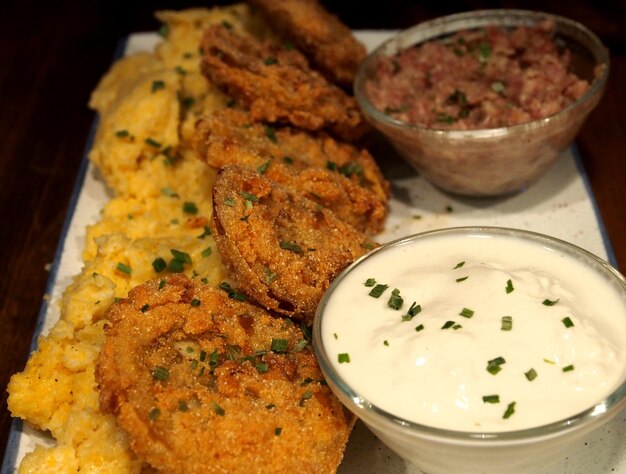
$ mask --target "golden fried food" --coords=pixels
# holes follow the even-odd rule
[[[255,306],[228,296],[227,292],[199,283],[181,275],[172,275],[165,279],[150,281],[133,289],[127,298],[112,306],[107,315],[110,323],[96,370],[102,410],[116,415],[118,423],[128,435],[132,449],[160,472],[210,473],[288,472],[333,473],[340,462],[354,419],[335,397],[325,383],[309,343],[301,331],[289,320],[275,317]]]
[[[213,191],[215,239],[224,263],[237,287],[260,305],[276,312],[312,323],[316,307],[324,292],[339,272],[375,245],[363,234],[339,219],[333,213],[310,200],[273,182],[250,170],[230,164],[219,171]]]
[[[266,21],[282,35],[287,41],[291,41],[306,54],[316,69],[320,70],[328,79],[345,87],[352,87],[357,69],[366,56],[366,48],[356,40],[347,26],[340,21],[338,17],[330,13],[316,0],[249,0],[249,3],[261,11]]]
[[[252,122],[248,113],[227,109],[199,121],[196,126],[195,145],[198,155],[216,170],[228,164],[237,164],[258,171],[269,179],[300,193],[332,211],[340,218],[360,230],[369,234],[380,232],[383,228],[387,212],[388,184],[368,151],[346,144],[342,144],[325,135],[314,136],[306,132],[287,127],[276,129]]]
[[[344,141],[353,141],[361,137],[367,130],[367,125],[354,99],[308,66],[306,58],[297,50],[268,40],[262,42],[253,38],[244,36],[222,25],[213,25],[205,31],[202,44],[204,54],[201,67],[203,72],[209,79],[225,89],[228,94],[248,108],[254,121],[289,123],[297,127],[313,131],[326,130]]]

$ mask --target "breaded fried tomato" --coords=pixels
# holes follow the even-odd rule
[[[112,306],[107,315],[109,326],[96,370],[100,391],[101,410],[115,414],[119,425],[128,435],[132,449],[158,471],[171,473],[334,472],[341,459],[353,420],[325,384],[310,345],[300,329],[289,320],[276,317],[249,303],[229,297],[229,293],[191,280],[181,275],[173,275],[160,280],[150,281],[131,290],[127,298]]]
[[[229,164],[237,164],[257,171],[269,179],[293,190],[331,210],[341,219],[369,235],[382,231],[387,213],[388,185],[371,155],[365,150],[349,144],[341,143],[324,134],[315,135],[288,127],[276,128],[253,122],[249,114],[238,110],[226,109],[197,121],[194,141],[198,156],[216,169]]]
[[[287,41],[293,41],[298,48],[304,52],[314,65],[318,69],[330,80],[346,87],[351,87],[360,64],[366,56],[366,48],[356,40],[347,26],[340,21],[338,17],[327,11],[318,0],[249,0],[250,4],[259,9],[268,23],[278,30]]]
[[[260,305],[276,312],[312,323],[316,307],[324,292],[339,272],[375,245],[362,233],[339,219],[334,213],[299,194],[269,180],[251,170],[234,165],[223,167],[219,172],[213,190],[213,220],[215,231],[215,239],[224,263],[237,287]]]
[[[318,72],[310,68],[306,59],[298,50],[268,40],[263,42],[250,37],[246,37],[222,25],[213,25],[205,31],[202,44],[203,57],[201,67],[203,74],[210,80],[226,91],[232,98],[249,109],[253,120],[274,123],[289,123],[297,127],[313,131],[326,130],[344,141],[353,141],[362,137],[368,128],[355,99],[327,80]]]

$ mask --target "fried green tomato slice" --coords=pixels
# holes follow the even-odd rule
[[[214,236],[226,267],[237,288],[263,307],[281,314],[303,320],[308,324],[312,323],[317,304],[333,279],[348,265],[375,246],[365,235],[341,220],[331,211],[300,195],[246,168],[232,165],[220,169],[213,190],[213,214]]]
[[[128,434],[132,450],[159,472],[195,473],[304,472],[335,472],[343,454],[353,420],[324,382],[312,349],[302,332],[291,320],[276,317],[253,305],[229,297],[228,293],[189,279],[182,275],[172,275],[160,280],[150,281],[131,290],[128,297],[113,305],[107,314],[109,325],[96,369],[102,411],[114,414],[120,427]]]
[[[254,121],[289,124],[311,131],[325,130],[345,141],[355,141],[362,137],[369,128],[354,98],[327,80],[319,73],[309,67],[307,59],[297,50],[268,40],[263,42],[240,34],[221,25],[213,25],[205,31],[202,44],[203,57],[200,69],[208,79],[223,89],[235,100],[249,109]]]
[[[253,122],[249,114],[238,110],[226,109],[197,121],[194,142],[198,156],[215,169],[231,164],[237,164],[257,171],[269,179],[293,190],[331,210],[341,219],[368,234],[373,235],[383,230],[388,208],[389,186],[373,158],[365,149],[360,149],[350,144],[341,143],[324,134],[315,135],[288,127],[277,128]]]
[[[365,58],[366,50],[364,46],[354,38],[350,29],[336,16],[327,11],[318,0],[249,0],[250,4],[259,9],[268,23],[279,32],[284,39],[294,43],[328,79],[347,88],[352,86],[358,67]]]

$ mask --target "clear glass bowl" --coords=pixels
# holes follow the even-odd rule
[[[370,53],[359,69],[355,82],[355,96],[365,116],[372,125],[386,136],[403,157],[436,186],[453,193],[474,196],[495,196],[522,190],[545,172],[573,140],[590,111],[596,106],[604,91],[609,70],[609,52],[594,34],[581,24],[562,17],[540,12],[504,9],[475,11],[447,16],[423,23],[401,32]],[[591,86],[584,96],[558,113],[546,118],[508,127],[472,130],[440,130],[421,127],[397,120],[378,109],[368,100],[366,85],[374,76],[378,59],[382,56],[391,56],[411,46],[463,30],[495,25],[510,27],[535,24],[550,18],[555,22],[555,42],[572,50],[572,70],[580,77],[589,81]]]
[[[624,369],[617,387],[604,399],[582,411],[561,420],[540,426],[512,431],[484,432],[455,431],[428,426],[403,419],[380,408],[350,386],[335,368],[326,349],[323,333],[325,310],[335,290],[350,273],[364,261],[378,260],[380,265],[385,265],[385,251],[393,247],[415,245],[415,252],[406,252],[409,257],[414,253],[417,261],[420,240],[438,236],[455,235],[478,237],[515,237],[576,260],[597,273],[616,290],[618,295],[626,302],[626,279],[604,260],[572,244],[549,236],[522,230],[493,227],[461,227],[437,230],[409,236],[381,246],[355,262],[335,279],[318,306],[313,328],[313,344],[323,373],[329,385],[338,398],[375,433],[378,438],[400,456],[429,474],[470,473],[488,473],[528,474],[562,459],[581,439],[609,421],[626,407],[626,369]],[[626,342],[622,348],[626,352]]]

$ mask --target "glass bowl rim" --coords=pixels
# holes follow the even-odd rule
[[[364,260],[391,247],[395,247],[416,240],[439,234],[459,234],[476,233],[513,236],[529,239],[536,243],[542,242],[585,259],[620,284],[626,295],[626,278],[607,261],[588,251],[570,242],[545,234],[528,230],[507,227],[491,226],[460,226],[437,229],[408,235],[383,244],[360,257],[340,273],[333,281],[318,304],[313,325],[313,346],[320,366],[325,376],[331,379],[331,386],[335,386],[360,410],[396,429],[407,430],[415,436],[429,436],[449,441],[468,442],[500,442],[511,443],[554,436],[572,429],[581,428],[613,413],[620,404],[626,403],[626,379],[602,400],[589,408],[557,421],[533,427],[509,431],[463,431],[440,428],[406,420],[378,407],[348,386],[333,367],[325,350],[321,335],[322,314],[329,298],[333,291],[350,272]],[[363,421],[369,425],[369,420],[363,416]]]
[[[479,137],[483,136],[487,138],[504,135],[512,132],[545,127],[553,122],[557,122],[568,115],[571,111],[581,106],[602,92],[607,82],[610,68],[610,56],[608,50],[598,36],[581,23],[562,16],[537,10],[511,9],[483,9],[451,14],[422,22],[396,33],[391,37],[384,41],[369,53],[358,69],[354,83],[354,95],[357,102],[366,115],[372,116],[374,121],[400,130],[449,136],[451,138],[465,138],[469,136]],[[462,130],[429,128],[395,119],[376,108],[368,98],[365,92],[366,71],[378,58],[389,45],[398,41],[404,37],[412,35],[419,31],[428,29],[441,23],[445,23],[476,19],[487,17],[494,17],[494,25],[498,17],[505,20],[507,16],[533,19],[551,19],[557,24],[563,24],[579,31],[589,39],[597,49],[600,59],[595,66],[604,65],[601,75],[593,79],[587,92],[581,97],[558,112],[546,117],[514,125],[499,127]],[[458,31],[472,28],[471,25],[450,31]],[[414,43],[417,44],[437,38],[436,36]]]

